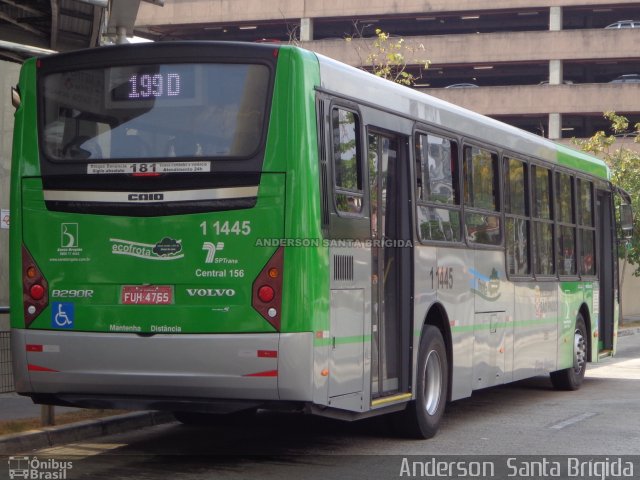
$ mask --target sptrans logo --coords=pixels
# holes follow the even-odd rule
[[[215,257],[216,253],[224,249],[224,243],[222,242],[212,243],[214,242],[204,242],[202,248],[203,250],[207,252],[205,260],[205,263],[209,264],[214,262]]]
[[[67,479],[67,471],[73,468],[72,461],[61,461],[53,459],[45,459],[41,460],[36,457],[31,458],[26,456],[11,456],[8,458],[9,472],[10,479],[20,478],[36,480],[63,480]]]

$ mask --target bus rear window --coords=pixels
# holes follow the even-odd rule
[[[70,71],[46,75],[41,82],[42,103],[41,136],[44,153],[51,160],[69,162],[117,159],[149,159],[205,157],[246,158],[256,153],[260,146],[267,112],[270,70],[266,65],[258,64],[182,64],[142,65]]]

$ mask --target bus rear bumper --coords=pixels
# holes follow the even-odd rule
[[[181,399],[193,403],[212,400],[265,401],[310,401],[312,397],[313,333],[269,334],[160,334],[149,336],[126,333],[71,332],[13,329],[11,335],[14,375],[17,392],[39,399],[54,398],[116,398]]]

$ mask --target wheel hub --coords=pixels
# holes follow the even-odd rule
[[[585,368],[587,355],[587,348],[585,339],[582,333],[579,329],[576,329],[574,336],[574,372],[579,375],[583,370]]]
[[[434,350],[429,352],[429,354],[425,363],[424,376],[424,408],[429,415],[434,415],[438,408],[440,401],[443,380],[442,376],[441,361],[438,353]]]

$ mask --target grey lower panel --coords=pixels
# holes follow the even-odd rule
[[[364,289],[331,290],[331,303],[330,330],[333,341],[329,366],[330,373],[329,382],[329,397],[337,397],[359,392],[358,398],[362,396],[364,371]],[[358,411],[361,407],[361,402],[358,402]]]
[[[311,400],[311,387],[309,367],[312,363],[311,334],[203,334],[157,335],[145,337],[134,334],[120,334],[81,332],[58,332],[13,329],[12,334],[17,389],[20,393],[37,394],[58,394],[75,393],[104,395],[259,400]],[[279,355],[285,356],[284,369],[288,380],[284,384],[284,396],[278,395]],[[42,351],[28,351],[27,345],[38,345]],[[292,363],[292,356],[296,356],[300,362]],[[300,358],[306,353],[310,359]]]
[[[310,401],[313,397],[314,362],[313,353],[313,332],[308,332],[289,334],[280,334],[278,369],[278,391],[280,400],[305,401]]]
[[[279,405],[284,402],[275,402],[263,400],[211,399],[184,397],[132,396],[119,396],[100,394],[32,394],[31,399],[38,404],[67,406],[84,408],[107,409],[144,410],[185,411],[215,414],[226,414],[246,410],[260,408],[269,408],[274,404]],[[289,410],[295,410],[296,405],[289,405]]]

